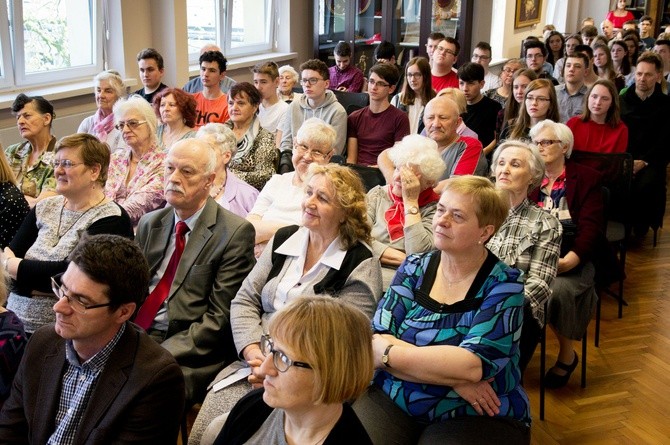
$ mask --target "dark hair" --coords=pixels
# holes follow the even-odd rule
[[[595,53],[597,50],[601,50],[605,53],[607,61],[605,67],[601,74],[601,68],[597,67],[593,70],[598,76],[602,78],[603,74],[607,76],[607,78],[613,82],[615,81],[617,74],[614,68],[611,56],[610,48],[604,44],[597,44],[593,46],[594,56],[595,58]]]
[[[238,82],[232,86],[228,94],[228,99],[231,100],[243,93],[246,95],[251,105],[258,107],[260,104],[262,99],[258,91],[251,83],[247,82]]]
[[[145,59],[155,59],[156,63],[159,70],[164,70],[164,61],[162,55],[158,51],[153,48],[145,48],[138,53],[137,57],[137,61]]]
[[[252,68],[252,73],[257,74],[261,74],[268,75],[274,82],[279,76],[279,69],[277,64],[273,61],[269,61],[265,62],[260,62]]]
[[[395,46],[391,42],[384,40],[377,47],[374,51],[374,60],[385,59],[390,60],[391,58],[396,56]]]
[[[400,77],[400,73],[395,65],[381,63],[377,63],[370,68],[370,75],[373,73],[377,74],[381,78],[392,86],[395,86],[398,82]]]
[[[465,82],[479,82],[484,81],[485,75],[485,71],[482,65],[478,63],[468,62],[458,68],[457,74],[459,79]]]
[[[580,34],[583,36],[592,37],[596,37],[598,34],[598,29],[593,25],[586,25],[580,30]]]
[[[654,46],[658,45],[662,45],[667,46],[670,48],[670,40],[664,39],[660,39],[655,41]]]
[[[329,73],[328,66],[322,61],[318,59],[310,59],[300,65],[299,68],[300,73],[305,70],[317,71],[321,77],[325,80],[329,80]]]
[[[642,23],[644,21],[648,21],[653,24],[653,18],[651,16],[647,15],[644,15],[640,17],[639,22]]]
[[[199,62],[200,66],[203,62],[210,62],[208,63],[216,62],[219,68],[219,72],[222,73],[226,71],[227,67],[227,60],[224,56],[220,51],[207,51],[202,54],[199,58]]]
[[[568,58],[581,58],[584,63],[584,68],[588,68],[590,64],[590,60],[589,56],[585,53],[585,51],[576,50],[573,55],[565,57],[565,61],[566,63]]]
[[[578,53],[585,53],[589,59],[594,57],[593,56],[593,49],[591,46],[584,44],[580,45],[577,45],[574,50],[574,56]]]
[[[85,133],[77,133],[64,137],[57,141],[55,148],[56,153],[60,150],[65,148],[78,149],[85,166],[92,167],[98,164],[100,167],[100,173],[97,180],[104,188],[106,182],[110,161],[110,148],[106,143],[102,142],[95,136]]]
[[[631,62],[628,56],[628,50],[627,46],[623,40],[616,40],[610,43],[610,52],[614,45],[621,46],[624,50],[625,55],[621,61],[620,74],[625,76],[629,74],[632,70]]]
[[[635,25],[635,29],[637,29],[638,22],[637,21],[633,19],[634,20],[629,20],[623,23],[623,25],[631,25],[629,24]]]
[[[625,42],[629,41],[633,41],[635,50],[632,56],[630,57],[631,61],[631,65],[636,65],[638,60],[639,54],[640,54],[639,47],[640,40],[636,33],[633,30],[632,33],[624,33],[623,41]],[[628,48],[626,44],[626,54],[628,57]]]
[[[523,45],[524,47],[524,58],[527,54],[528,50],[534,48],[538,48],[541,50],[542,54],[546,59],[547,55],[547,49],[543,43],[538,40],[530,39],[530,40],[527,38]]]
[[[424,105],[436,96],[436,92],[432,89],[432,81],[430,65],[428,59],[424,57],[415,57],[410,59],[405,68],[406,73],[409,67],[416,65],[422,75],[423,84],[420,92],[422,101]],[[404,105],[413,105],[416,97],[418,97],[409,85],[407,76],[405,76],[401,94],[400,95],[400,103]]]
[[[335,47],[334,51],[334,55],[341,57],[350,57],[352,56],[352,52],[350,44],[344,41],[339,41]]]
[[[547,52],[547,60],[552,66],[556,63],[558,59],[562,58],[565,54],[565,39],[562,33],[555,31],[551,31],[545,41],[545,44]],[[559,36],[561,41],[561,49],[560,47],[558,58],[555,58],[550,46],[550,39],[555,36]]]
[[[540,78],[530,82],[524,94],[524,100],[520,105],[519,114],[511,128],[510,135],[510,139],[521,139],[531,125],[531,119],[526,109],[525,103],[525,99],[530,92],[543,88],[547,88],[550,100],[549,105],[545,119],[550,119],[555,122],[560,122],[560,115],[558,103],[554,85],[550,80]]]
[[[48,100],[41,96],[28,96],[22,93],[20,93],[15,99],[12,105],[11,110],[13,114],[19,113],[26,105],[30,103],[34,103],[35,108],[39,113],[43,114],[47,114],[51,115],[52,122],[56,117],[53,106]],[[51,126],[51,123],[48,125]]]
[[[662,60],[660,56],[656,53],[648,50],[644,52],[640,55],[638,59],[638,63],[643,62],[653,64],[658,72],[662,73],[664,65]]]
[[[428,39],[435,40],[441,40],[445,38],[446,37],[443,33],[439,32],[433,32],[428,35]]]
[[[110,301],[109,311],[113,312],[122,305],[128,303],[136,303],[139,308],[148,294],[148,287],[150,278],[148,264],[139,246],[134,242],[121,236],[108,234],[92,235],[84,234],[77,245],[67,258],[73,263],[89,278],[99,284],[107,286],[107,295]]]
[[[621,123],[620,114],[620,104],[618,91],[614,83],[607,79],[599,79],[589,88],[586,94],[586,98],[584,102],[581,119],[583,122],[587,122],[591,120],[591,113],[588,107],[588,99],[595,86],[600,85],[604,86],[609,92],[612,97],[612,102],[607,112],[605,122],[609,127],[615,128]]]
[[[475,47],[475,48],[487,51],[488,51],[490,55],[492,53],[492,49],[490,44],[488,42],[480,41]]]
[[[458,56],[461,47],[459,41],[452,37],[446,37],[442,40],[446,41],[446,42],[454,45],[456,49],[456,53],[455,56]]]
[[[153,99],[153,107],[158,118],[160,119],[160,105],[162,98],[166,97],[171,94],[174,97],[177,107],[180,111],[184,120],[184,124],[188,127],[194,127],[195,125],[197,115],[196,110],[197,104],[192,95],[185,92],[181,89],[177,88],[165,88],[158,93]]]
[[[517,118],[519,113],[520,105],[514,97],[513,90],[513,85],[512,90],[506,101],[504,112],[503,122],[508,123],[513,120]],[[527,68],[521,68],[516,71],[513,75],[513,81],[522,76],[527,77],[531,81],[537,79],[537,74],[534,70]]]

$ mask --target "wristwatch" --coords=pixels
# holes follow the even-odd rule
[[[412,206],[406,209],[405,210],[405,215],[406,215],[410,214],[415,215],[419,213],[419,208],[415,206]]]
[[[389,363],[389,353],[391,349],[394,345],[393,344],[389,344],[385,350],[382,356],[382,362],[385,366],[390,368],[391,367]]]

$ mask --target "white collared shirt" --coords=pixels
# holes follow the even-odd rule
[[[316,285],[319,272],[325,268],[332,268],[339,271],[347,251],[342,246],[339,236],[333,240],[321,257],[307,272],[303,273],[309,239],[309,230],[302,227],[275,250],[278,254],[287,255],[286,261],[288,265],[284,276],[278,285],[275,297],[275,308],[279,309],[293,299],[300,296],[304,287]]]

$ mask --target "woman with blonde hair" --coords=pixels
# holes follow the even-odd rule
[[[17,182],[5,156],[4,152],[0,145],[0,249],[4,249],[9,243],[16,233],[23,220],[30,210],[29,204],[17,186]]]
[[[363,185],[357,174],[349,168],[335,164],[320,165],[312,164],[307,171],[302,200],[302,224],[284,227],[277,231],[231,303],[230,321],[235,344],[239,357],[244,359],[228,366],[214,379],[213,386],[233,373],[246,371],[248,378],[221,389],[209,391],[193,427],[190,439],[191,443],[211,443],[207,441],[200,442],[200,435],[213,419],[230,410],[235,403],[252,388],[261,385],[268,369],[262,365],[265,359],[259,340],[276,311],[300,296],[314,296],[346,302],[362,310],[370,318],[382,293],[382,283],[380,263],[369,244],[371,238]]]

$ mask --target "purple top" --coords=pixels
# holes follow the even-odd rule
[[[362,91],[364,80],[364,74],[360,69],[350,64],[344,71],[339,70],[336,65],[329,68],[330,85],[330,89],[335,90],[342,86],[347,88],[346,91],[358,93]]]
[[[231,171],[227,169],[227,175],[224,193],[217,201],[219,205],[241,217],[245,218],[252,208],[259,194],[258,190],[240,179]]]

